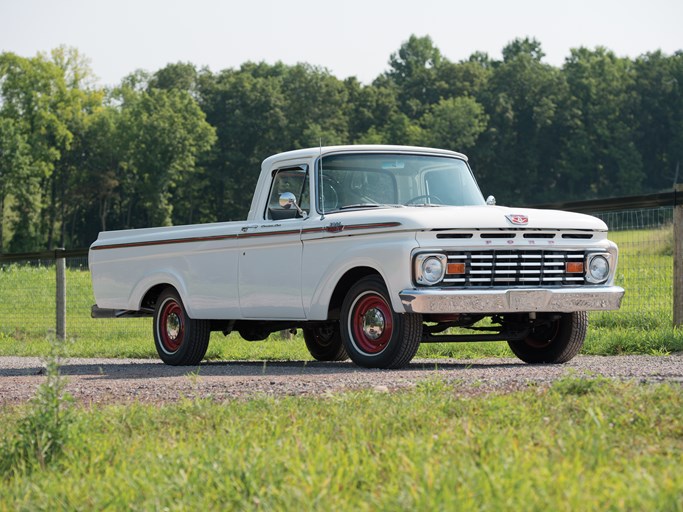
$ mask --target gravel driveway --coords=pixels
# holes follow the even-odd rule
[[[436,359],[432,360],[418,359],[402,370],[369,370],[360,368],[351,363],[289,362],[207,362],[198,367],[170,367],[154,360],[126,359],[69,359],[62,362],[61,372],[67,378],[67,392],[83,403],[106,403],[135,401],[151,403],[170,402],[186,397],[210,397],[221,400],[259,395],[322,395],[345,390],[372,389],[380,393],[410,387],[422,380],[436,377],[455,384],[461,394],[478,394],[493,391],[511,391],[531,386],[544,386],[565,375],[582,375],[634,380],[642,382],[677,382],[683,384],[683,353],[664,357],[646,356],[616,356],[610,357],[580,356],[563,365],[527,365],[516,359],[484,359],[468,360]],[[24,357],[0,357],[0,404],[14,404],[24,402],[33,396],[38,385],[45,380],[44,364],[40,358]]]

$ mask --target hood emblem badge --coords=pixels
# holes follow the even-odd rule
[[[505,216],[507,220],[511,223],[515,225],[527,225],[528,223],[528,218],[526,215],[518,214],[511,214]]]

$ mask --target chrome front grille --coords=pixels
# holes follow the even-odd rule
[[[485,250],[481,251],[460,251],[447,253],[448,264],[464,264],[464,273],[451,274],[447,272],[443,282],[445,286],[463,287],[557,286],[575,286],[585,284],[584,273],[567,273],[567,262],[581,263],[585,261],[585,253],[580,251],[532,250]],[[462,270],[462,265],[449,265],[449,270],[454,269]]]

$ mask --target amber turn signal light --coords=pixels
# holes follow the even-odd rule
[[[465,264],[463,263],[449,263],[447,266],[447,274],[465,274]]]
[[[583,262],[567,262],[566,265],[566,272],[569,273],[583,273],[584,271],[584,266]]]

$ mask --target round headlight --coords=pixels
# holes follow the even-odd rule
[[[439,282],[443,279],[445,272],[445,256],[441,255],[429,255],[424,257],[420,263],[419,261],[418,276],[418,282],[422,284],[433,285]]]
[[[591,258],[589,262],[587,276],[587,280],[592,283],[600,283],[607,280],[609,273],[609,263],[605,257],[601,255],[598,255]]]

